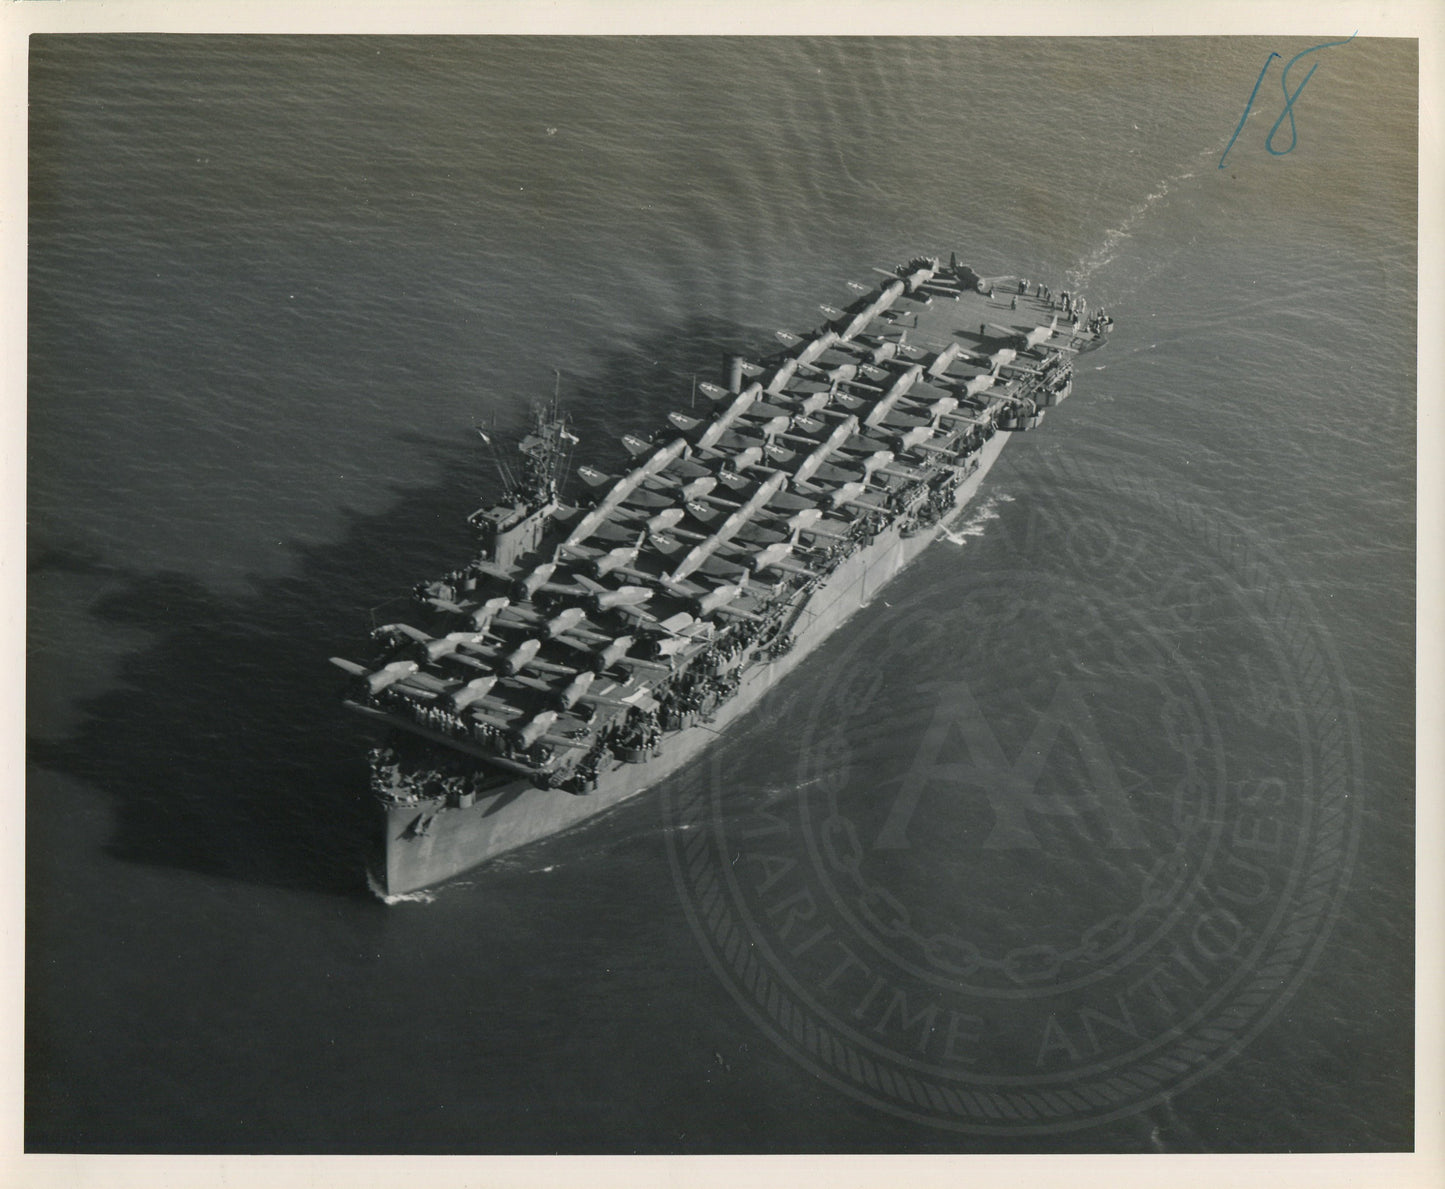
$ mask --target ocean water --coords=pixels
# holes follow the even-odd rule
[[[1272,50],[1289,59],[1311,40],[598,39],[51,36],[30,42],[27,1148],[37,1152],[885,1152],[1390,1150],[1412,1145],[1414,444],[1416,46],[1366,39],[1324,51],[1275,153],[1280,60],[1231,147],[1251,86]],[[515,431],[555,384],[584,441],[578,461],[614,462],[620,433],[650,430],[734,349],[762,349],[775,328],[807,329],[873,267],[952,250],[979,270],[1080,290],[1117,320],[1108,349],[1081,360],[1072,399],[1004,453],[955,543],[940,542],[693,772],[575,832],[507,857],[415,902],[383,907],[366,889],[365,733],[342,711],[329,654],[358,654],[372,611],[468,555],[467,513],[499,492],[471,427]],[[1043,928],[1125,911],[1162,829],[1264,780],[1285,791],[1296,836],[1343,839],[1324,859],[1272,851],[1264,877],[1317,889],[1321,905],[1247,1026],[1169,1091],[1059,1130],[957,1127],[820,1070],[730,982],[678,862],[689,788],[703,788],[719,840],[763,807],[900,835],[894,787],[923,755],[930,725],[971,706],[1009,762],[1047,744],[1037,726],[1066,691],[1089,738],[1025,792],[1055,797],[1080,770],[1115,801],[1090,831],[1035,817],[1036,850],[992,847],[997,800],[922,793],[909,848],[873,845],[860,872],[908,900],[915,926],[964,932],[987,954],[1024,952]],[[1007,1032],[978,1053],[996,1079],[1039,1077],[1078,1040],[1062,990],[1043,1047]],[[1187,780],[1162,708],[1179,703],[1198,728]]]

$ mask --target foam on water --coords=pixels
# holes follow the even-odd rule
[[[1036,591],[1016,591],[985,619],[956,604],[959,581],[1026,568],[1031,531],[1060,495],[1041,459],[1110,457],[1134,486],[1203,523],[1242,517],[1321,610],[1359,701],[1374,819],[1343,923],[1288,1025],[1255,1041],[1249,1060],[1156,1112],[1057,1141],[1087,1151],[1400,1143],[1408,1104],[1400,1093],[1301,1107],[1312,1079],[1397,1087],[1408,1060],[1409,947],[1377,923],[1409,921],[1411,538],[1412,325],[1399,294],[1413,291],[1413,78],[1401,47],[1358,42],[1321,67],[1299,107],[1301,149],[1276,161],[1247,129],[1222,176],[1213,166],[1263,56],[1257,43],[719,40],[124,38],[32,42],[30,392],[31,655],[30,882],[31,1148],[137,1150],[554,1151],[959,1150],[966,1142],[848,1100],[773,1049],[739,1013],[690,936],[665,853],[658,802],[645,797],[472,880],[398,898],[430,910],[385,914],[363,891],[365,735],[337,709],[325,657],[358,646],[371,608],[454,566],[473,547],[465,516],[500,490],[470,431],[479,418],[509,435],[562,368],[562,393],[584,441],[576,461],[611,468],[621,432],[650,432],[730,350],[758,351],[776,327],[815,326],[817,303],[849,300],[843,282],[923,251],[1078,289],[1117,318],[1104,361],[1082,366],[1073,397],[1004,453],[962,526],[903,577],[943,623],[962,616],[1000,738],[1027,740],[1038,708],[1017,692],[1067,669],[1125,690],[1102,628],[1080,617],[1064,658],[1033,632]],[[799,725],[819,693],[803,671],[742,741],[723,742],[721,775],[744,803],[797,785]],[[883,783],[911,763],[906,673],[893,711],[860,742],[859,770]],[[1029,892],[1023,874],[965,912],[983,936],[1010,926],[997,906]],[[1135,875],[1126,860],[1080,863],[1079,903]],[[1187,594],[1139,589],[1119,616],[1188,615]],[[1075,513],[1105,527],[1116,512],[1103,497]],[[1235,756],[1251,772],[1280,757]],[[1370,349],[1340,350],[1345,327]],[[893,673],[886,647],[867,666]]]
[[[405,893],[387,893],[369,871],[366,876],[367,886],[376,897],[388,906],[407,903],[430,904],[436,901],[436,893],[426,889]]]

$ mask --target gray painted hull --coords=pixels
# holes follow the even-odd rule
[[[716,710],[711,722],[663,734],[658,754],[639,764],[614,761],[600,769],[596,788],[583,795],[536,787],[526,779],[516,779],[461,808],[440,801],[388,806],[385,811],[385,849],[382,867],[375,881],[383,897],[399,896],[447,880],[493,857],[575,825],[651,787],[689,763],[732,724],[750,712],[767,693],[932,542],[941,534],[938,526],[905,538],[892,526],[845,561],[811,597],[794,629],[794,645],[786,654],[746,670],[736,694]],[[1011,435],[999,431],[978,450],[976,469],[959,484],[946,526],[973,497]]]

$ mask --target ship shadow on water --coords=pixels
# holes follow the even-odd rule
[[[309,578],[272,581],[255,597],[221,597],[186,574],[141,575],[110,571],[110,591],[89,609],[98,630],[140,631],[151,639],[122,661],[112,689],[80,701],[81,725],[66,739],[28,739],[31,765],[78,779],[108,799],[114,823],[105,851],[119,860],[171,867],[264,884],[360,894],[367,849],[364,770],[353,753],[365,744],[325,694],[334,691],[316,635],[297,630],[314,611]],[[85,559],[48,554],[32,566],[32,574],[60,565],[88,565]],[[43,824],[31,812],[29,850],[43,843]]]
[[[366,791],[365,752],[372,735],[340,705],[344,679],[326,661],[331,654],[366,660],[372,624],[407,616],[410,588],[464,562],[474,541],[464,518],[501,492],[490,458],[470,435],[424,436],[408,429],[395,435],[414,453],[424,452],[434,481],[406,487],[384,479],[395,501],[378,515],[345,511],[346,523],[332,541],[291,544],[291,573],[253,581],[251,592],[219,593],[188,573],[132,571],[32,532],[29,578],[79,579],[103,591],[87,609],[88,627],[100,637],[138,635],[146,642],[122,657],[108,689],[76,699],[74,729],[61,732],[32,709],[26,757],[33,768],[76,780],[105,796],[114,819],[106,852],[116,859],[268,885],[369,898],[365,870],[376,854],[379,822]],[[727,346],[759,340],[735,326],[697,319],[614,347],[588,377],[564,376],[560,398],[582,440],[572,461],[616,469],[621,432],[648,432],[672,408],[706,418],[710,403],[689,382],[717,378]],[[86,640],[47,630],[46,607],[29,608],[31,693],[63,653],[84,654]],[[504,421],[519,421],[530,400],[551,397],[551,377],[539,372],[537,392],[512,394],[498,411]],[[26,842],[33,857],[48,846],[48,821],[32,813]],[[573,476],[566,493],[577,500],[589,489]],[[493,410],[480,403],[474,420],[481,424]],[[50,867],[41,861],[32,867],[32,882]]]

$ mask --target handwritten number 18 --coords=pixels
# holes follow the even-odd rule
[[[1281,71],[1281,85],[1284,98],[1284,107],[1265,140],[1266,150],[1277,157],[1292,152],[1298,142],[1293,107],[1318,66],[1317,61],[1312,64],[1305,76],[1294,89],[1290,90],[1289,77],[1291,68],[1303,58],[1326,48],[1345,45],[1358,34],[1352,34],[1349,38],[1320,44],[1306,49],[1289,60]],[[1244,127],[1261,86],[1273,60],[1283,55],[1271,51],[1257,78],[1239,122],[1220,159],[1218,168],[1223,170],[1225,159]],[[1275,147],[1275,140],[1286,118],[1289,122],[1290,140],[1288,147],[1281,149]]]

